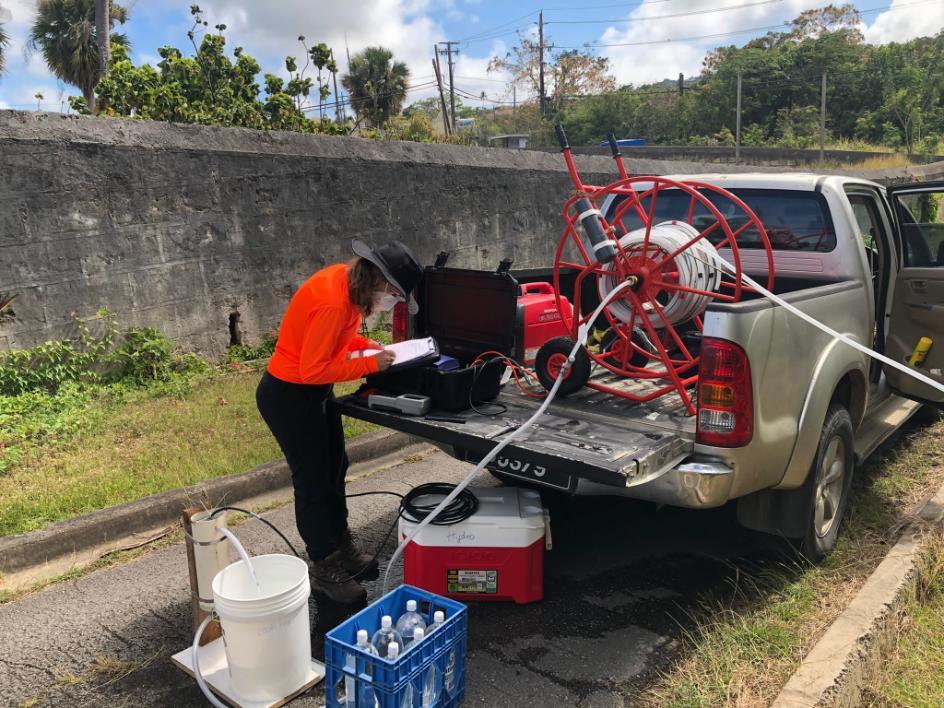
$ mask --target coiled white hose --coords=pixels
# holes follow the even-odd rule
[[[707,239],[703,238],[675,256],[672,267],[678,274],[677,284],[689,288],[716,293],[720,287],[723,272],[715,263],[719,256],[714,246]],[[642,250],[645,240],[645,229],[641,228],[624,235],[619,241],[628,257],[647,255],[651,260],[654,248],[660,251],[665,257],[683,247],[699,234],[698,229],[682,221],[666,221],[653,226],[650,231],[648,253],[643,255]],[[665,293],[667,299],[661,306],[665,319],[673,325],[685,323],[703,312],[713,299],[710,295],[667,289]],[[614,262],[604,267],[609,273],[598,278],[598,288],[601,299],[605,298],[623,281]],[[617,301],[608,306],[608,310],[617,319],[624,323],[632,321],[632,307],[624,301]],[[637,322],[641,327],[638,317],[646,316],[654,328],[665,328],[665,320],[649,305],[644,303],[645,313],[637,313]]]

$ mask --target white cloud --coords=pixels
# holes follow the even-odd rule
[[[352,54],[368,46],[381,45],[391,49],[396,59],[407,63],[414,78],[431,75],[432,46],[446,38],[441,27],[428,13],[434,7],[450,11],[453,3],[424,0],[352,0],[328,3],[313,3],[308,0],[282,0],[264,3],[253,0],[205,0],[201,5],[212,25],[222,21],[228,26],[227,33],[231,43],[244,45],[248,52],[267,64],[263,55],[275,60],[287,54],[298,56],[300,52],[295,38],[300,34],[305,35],[309,43],[324,42],[334,49],[336,58],[342,71],[346,70],[345,44]]]
[[[751,35],[736,35],[731,37],[685,41],[660,42],[667,39],[676,40],[735,31],[735,30],[776,25],[790,20],[804,10],[822,5],[818,0],[785,0],[763,4],[756,0],[711,4],[712,8],[742,6],[735,10],[677,16],[681,13],[690,13],[705,10],[705,0],[677,0],[670,4],[656,0],[644,0],[642,4],[627,15],[628,23],[609,27],[600,35],[599,44],[631,44],[627,46],[600,48],[602,55],[609,57],[618,83],[638,85],[677,77],[679,71],[690,77],[700,72],[702,61],[707,52],[720,44],[744,42]]]
[[[865,29],[864,34],[867,42],[877,44],[906,41],[916,37],[933,35],[944,29],[944,4],[939,2],[923,4],[911,7],[915,0],[892,0],[890,9],[878,15],[872,24]]]

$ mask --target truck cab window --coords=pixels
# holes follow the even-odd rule
[[[923,192],[911,194],[901,194],[898,199],[898,206],[902,237],[904,244],[905,267],[944,267],[944,192]]]

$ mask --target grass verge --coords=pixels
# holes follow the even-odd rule
[[[920,563],[916,579],[911,587],[900,615],[899,628],[894,647],[887,662],[882,663],[882,673],[867,685],[862,703],[873,706],[938,706],[944,698],[944,639],[944,534],[939,530],[929,538],[928,547]]]
[[[738,584],[723,595],[704,598],[679,660],[640,698],[644,704],[664,706],[768,705],[821,634],[842,611],[897,537],[902,520],[944,483],[944,423],[927,426],[909,424],[893,444],[888,445],[856,472],[852,502],[835,552],[818,567],[791,560],[748,560],[738,564]]]
[[[244,471],[282,456],[277,445],[255,408],[255,390],[260,374],[257,369],[240,365],[233,369],[223,369],[152,388],[134,391],[102,390],[93,397],[75,394],[73,401],[60,395],[42,404],[50,409],[50,420],[63,420],[64,431],[51,436],[39,430],[0,476],[0,536],[33,531],[60,520],[209,479]],[[372,427],[360,421],[344,420],[347,438],[366,432]],[[351,391],[357,384],[337,385],[338,395]],[[36,426],[43,427],[45,418],[38,417]]]

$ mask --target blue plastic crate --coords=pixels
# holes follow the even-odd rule
[[[459,707],[464,696],[466,677],[467,611],[463,604],[409,585],[402,585],[325,634],[325,657],[326,671],[325,688],[326,708],[420,708],[423,704],[423,692],[432,668],[436,698],[432,705],[443,708]],[[356,633],[364,628],[370,636],[379,628],[383,615],[390,615],[395,623],[411,599],[417,601],[417,610],[430,625],[436,610],[442,610],[446,616],[443,625],[415,646],[410,646],[395,662],[374,656],[356,648]]]

